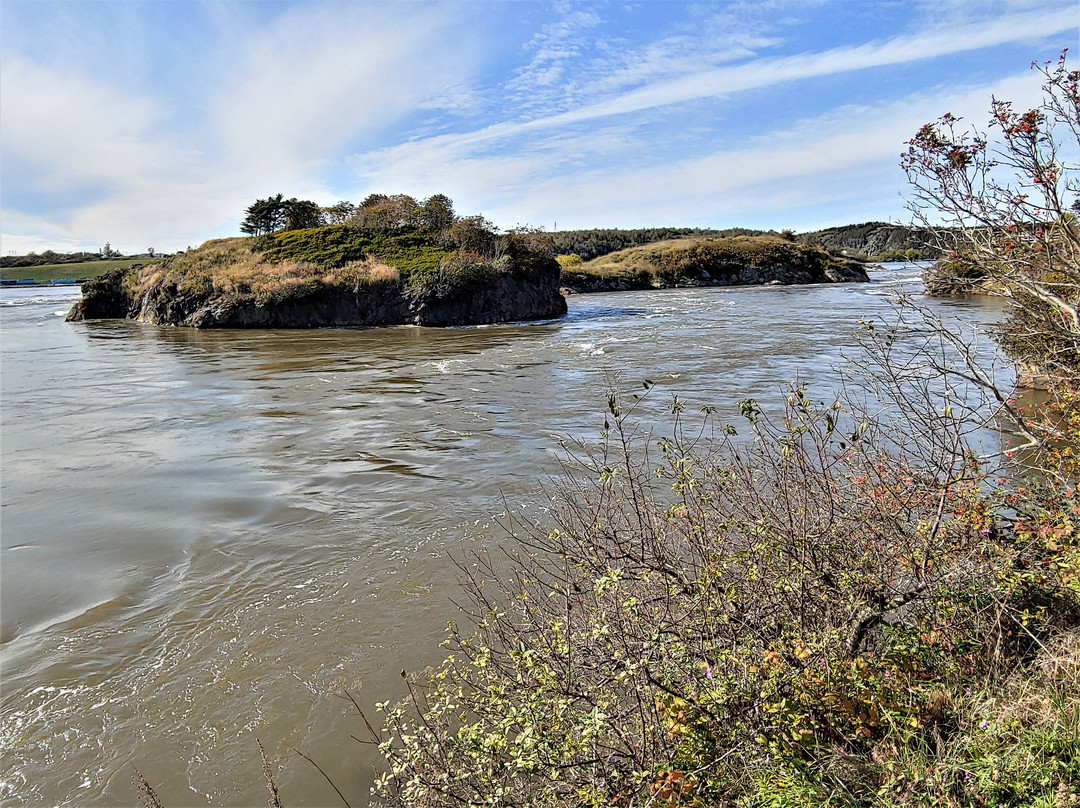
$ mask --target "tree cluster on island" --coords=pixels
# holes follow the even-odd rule
[[[436,232],[448,231],[458,220],[451,199],[443,194],[436,194],[420,202],[406,194],[389,195],[378,193],[369,194],[358,206],[348,201],[340,201],[333,205],[322,207],[310,200],[285,199],[282,193],[263,199],[258,199],[247,208],[240,226],[241,232],[255,236],[286,230],[298,230],[340,225],[375,231],[418,229]],[[494,231],[494,226],[487,222],[486,229]],[[478,217],[467,217],[476,225]]]
[[[255,236],[254,249],[264,250],[270,261],[299,260],[327,268],[370,257],[388,262],[407,276],[423,277],[441,268],[448,272],[466,264],[506,269],[512,264],[512,254],[553,255],[550,236],[535,228],[518,227],[504,233],[482,215],[459,216],[450,197],[439,193],[419,201],[407,194],[370,193],[358,206],[345,200],[324,208],[309,200],[286,199],[281,194],[258,200],[247,208],[241,231]]]

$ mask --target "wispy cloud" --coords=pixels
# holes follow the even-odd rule
[[[700,99],[724,97],[739,92],[836,74],[919,61],[956,53],[982,49],[1009,42],[1040,40],[1051,34],[1077,30],[1076,9],[1072,7],[1040,18],[1018,13],[966,28],[962,37],[954,30],[936,30],[853,47],[834,48],[820,53],[806,53],[780,58],[765,58],[734,66],[711,69],[649,83],[615,97],[543,120],[530,121],[519,126],[531,129],[575,123],[610,116],[661,108]]]
[[[762,225],[770,217],[777,227],[799,224],[782,218],[792,210],[867,196],[867,174],[888,191],[896,219],[903,180],[898,162],[904,143],[926,120],[948,111],[983,122],[991,94],[1031,104],[1037,96],[1037,84],[1026,72],[992,84],[941,89],[875,104],[842,106],[819,115],[760,132],[747,141],[719,144],[706,152],[677,156],[658,154],[628,126],[619,125],[553,136],[498,155],[449,154],[447,146],[397,162],[383,158],[373,170],[378,187],[395,187],[417,177],[430,187],[459,187],[469,199],[484,199],[488,214],[504,225],[528,222],[550,226],[557,220],[563,227],[679,225],[717,226]],[[877,212],[854,217],[864,219],[883,216]]]
[[[914,61],[1031,38],[1075,27],[1074,17],[1064,10],[1034,19],[1022,14],[988,20],[966,29],[963,37],[937,29],[877,42],[781,57],[763,57],[737,65],[702,69],[673,78],[659,78],[635,88],[571,110],[524,121],[505,121],[467,132],[420,139],[355,156],[351,162],[356,173],[372,186],[392,188],[408,182],[434,188],[469,177],[496,175],[502,180],[491,187],[490,199],[504,186],[516,188],[525,199],[543,166],[552,174],[560,173],[560,164],[587,161],[594,156],[627,154],[624,146],[633,139],[634,130],[675,106],[703,99],[729,98],[743,92]],[[670,177],[678,173],[674,163],[665,158],[663,171]],[[563,188],[577,186],[573,172],[560,181]],[[618,170],[626,177],[632,172],[623,160]],[[485,162],[499,168],[494,173],[483,170]],[[714,140],[724,141],[724,133],[716,133]],[[622,144],[611,144],[616,136]],[[517,157],[506,158],[507,150]],[[598,179],[594,170],[590,181]]]
[[[371,143],[389,125],[423,104],[427,109],[470,74],[472,55],[469,48],[455,48],[446,30],[458,27],[459,14],[453,5],[412,6],[413,14],[400,12],[410,6],[335,4],[317,7],[299,6],[285,13],[244,47],[241,69],[214,101],[212,110],[231,159],[265,163],[286,162],[301,165],[320,164],[346,143],[359,137]]]
[[[506,83],[505,89],[519,101],[527,104],[536,101],[535,96],[538,92],[573,83],[575,77],[570,75],[571,65],[591,44],[590,32],[600,24],[601,18],[596,11],[572,4],[566,0],[560,0],[553,5],[554,20],[542,26],[525,46],[525,50],[532,53],[529,62],[518,69],[514,77]]]
[[[820,203],[825,188],[831,201],[865,195],[864,177],[869,170],[881,176],[881,167],[894,176],[891,186],[899,189],[904,183],[898,161],[904,142],[929,117],[925,110],[950,111],[982,120],[992,91],[1023,101],[1033,100],[1032,83],[1026,75],[992,85],[958,88],[930,95],[921,94],[878,105],[842,107],[824,116],[800,121],[787,128],[764,132],[743,146],[605,176],[598,172],[587,172],[540,195],[526,194],[520,206],[540,214],[557,212],[568,221],[606,204],[614,215],[609,224],[633,213],[625,201],[655,199],[654,210],[677,214],[681,209],[683,223],[707,226],[738,225],[748,197],[772,197],[771,213],[778,228],[787,224],[781,220],[785,210]],[[686,217],[686,210],[698,211],[697,215]]]
[[[330,195],[325,172],[345,144],[376,142],[380,132],[422,106],[436,112],[449,87],[458,101],[474,69],[473,50],[457,31],[467,20],[450,5],[414,6],[416,15],[403,15],[390,5],[293,7],[233,45],[240,54],[238,65],[208,91],[198,115],[176,130],[165,125],[175,112],[165,99],[139,94],[14,56],[4,59],[1,125],[6,176],[17,175],[27,187],[15,189],[22,198],[38,197],[54,207],[44,239],[68,244],[87,232],[144,249],[143,240],[173,249],[234,225],[243,206],[256,195],[281,190],[292,195],[323,197]],[[13,220],[41,226],[42,219],[9,207],[16,195],[9,182],[4,185],[5,233]],[[68,211],[62,201],[80,188],[91,191],[88,202]],[[222,27],[233,27],[237,21],[221,20]]]

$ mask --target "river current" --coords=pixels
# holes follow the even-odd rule
[[[607,390],[617,377],[630,389],[653,380],[646,416],[658,418],[675,393],[692,408],[711,404],[734,419],[737,401],[752,395],[768,405],[796,375],[820,398],[828,398],[860,317],[888,318],[899,290],[919,291],[917,267],[887,264],[868,284],[690,289],[571,296],[568,316],[555,321],[474,328],[202,332],[128,322],[64,323],[77,289],[0,289],[0,486],[0,677],[0,800],[10,805],[134,805],[130,779],[137,766],[167,806],[263,804],[266,799],[256,738],[277,761],[283,798],[288,806],[338,805],[336,794],[312,765],[289,750],[298,748],[318,762],[355,806],[364,805],[371,778],[372,751],[350,739],[363,725],[337,693],[344,684],[366,705],[402,696],[399,672],[437,662],[444,623],[454,616],[455,570],[449,556],[509,542],[499,517],[509,507],[543,520],[543,482],[558,466],[560,438],[596,439],[603,424]],[[994,301],[932,301],[937,309],[987,322],[1001,313]]]

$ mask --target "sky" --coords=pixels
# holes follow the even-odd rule
[[[992,96],[1029,108],[1038,100],[1040,78],[1030,62],[1080,53],[1080,4],[1075,0],[676,0],[589,2],[522,0],[267,2],[260,0],[0,0],[0,248],[2,254],[111,248],[127,253],[177,251],[213,238],[237,235],[247,204],[276,193],[329,205],[374,193],[447,194],[462,215],[481,214],[502,228],[526,225],[547,229],[668,226],[810,230],[865,221],[910,221],[899,160],[906,142],[922,124],[950,112],[985,128]]]

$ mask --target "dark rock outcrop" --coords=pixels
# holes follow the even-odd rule
[[[82,286],[83,297],[76,303],[66,317],[67,321],[98,319],[121,319],[133,317],[135,305],[124,283],[124,278],[136,265],[129,268],[117,268],[93,280],[89,281]]]

